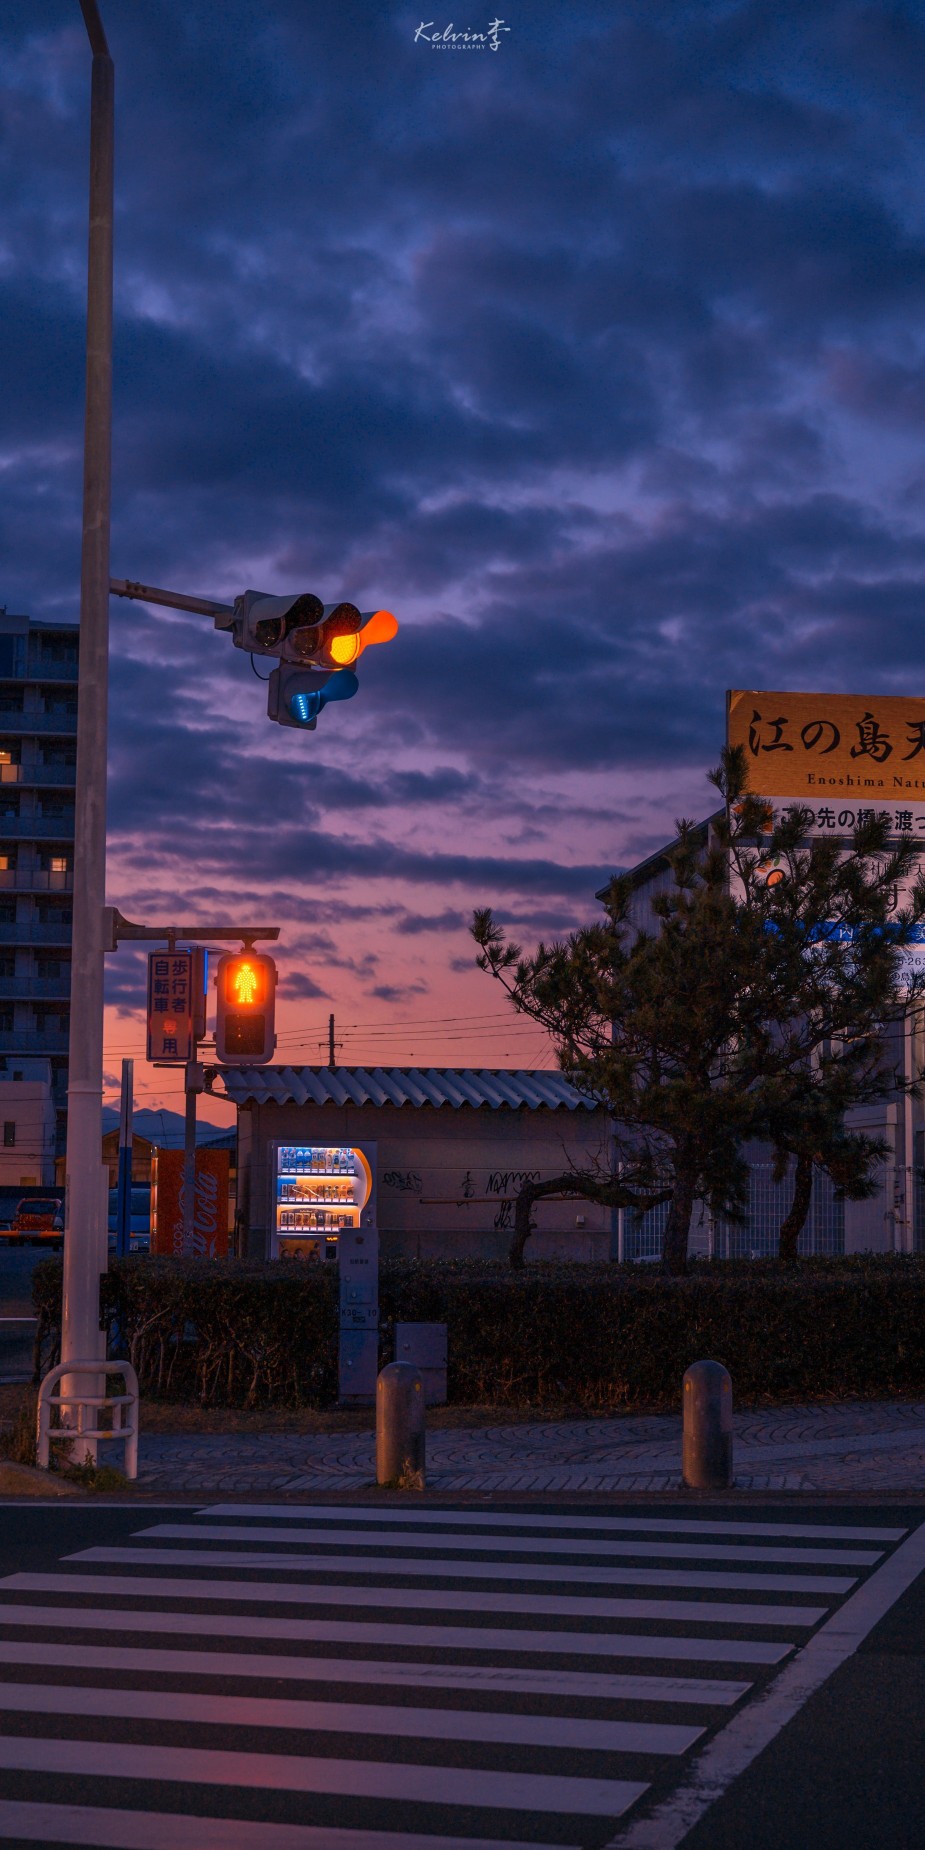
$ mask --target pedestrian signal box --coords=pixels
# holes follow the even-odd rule
[[[216,1054],[220,1064],[242,1066],[264,1064],[272,1059],[276,1044],[274,1021],[277,972],[274,960],[268,956],[247,951],[237,955],[224,955],[219,959],[217,973]]]

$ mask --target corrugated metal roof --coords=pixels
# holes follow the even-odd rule
[[[282,1067],[223,1068],[222,1075],[226,1094],[235,1104],[260,1103],[335,1105],[393,1105],[548,1109],[595,1110],[595,1103],[571,1085],[562,1074],[548,1071],[500,1070],[336,1067]]]

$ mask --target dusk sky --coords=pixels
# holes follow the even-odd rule
[[[665,840],[677,814],[704,814],[730,686],[922,693],[925,664],[925,199],[922,134],[925,22],[920,5],[575,2],[514,9],[494,49],[429,40],[446,29],[486,32],[490,9],[264,0],[100,0],[117,72],[117,186],[113,574],[225,600],[249,587],[392,608],[403,627],[395,643],[363,655],[360,694],[303,735],[271,724],[249,660],[203,618],[112,603],[109,898],[133,919],[280,924],[280,1061],[324,1059],[330,1010],[349,1064],[551,1065],[549,1045],[475,968],[467,919],[484,902],[528,945],[593,917],[595,885]],[[39,618],[75,620],[79,575],[89,51],[77,0],[6,0],[2,44],[1,604]],[[124,949],[110,967],[106,1074],[134,1053],[139,1104],[180,1104],[179,1076],[143,1067],[143,960]]]

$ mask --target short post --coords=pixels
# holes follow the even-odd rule
[[[732,1484],[732,1383],[728,1371],[718,1362],[703,1360],[690,1365],[683,1378],[683,1417],[682,1478],[685,1487],[700,1490],[729,1489]]]
[[[378,1375],[376,1402],[376,1480],[380,1487],[423,1490],[425,1486],[425,1400],[423,1379],[420,1370],[409,1363],[396,1362],[386,1366]]]

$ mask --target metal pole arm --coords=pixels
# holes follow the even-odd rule
[[[81,9],[84,19],[92,51],[94,56],[110,58],[110,53],[104,29],[98,8],[97,0],[80,0]]]
[[[114,595],[215,617],[217,627],[231,627],[217,622],[220,616],[234,618],[235,606],[146,585],[139,582],[110,578],[110,592]]]
[[[280,927],[185,926],[175,925],[142,925],[126,920],[116,907],[107,906],[104,910],[104,923],[107,948],[113,952],[122,940],[146,940],[150,941],[179,940],[205,943],[211,940],[251,943],[257,940],[278,940],[280,933]]]

